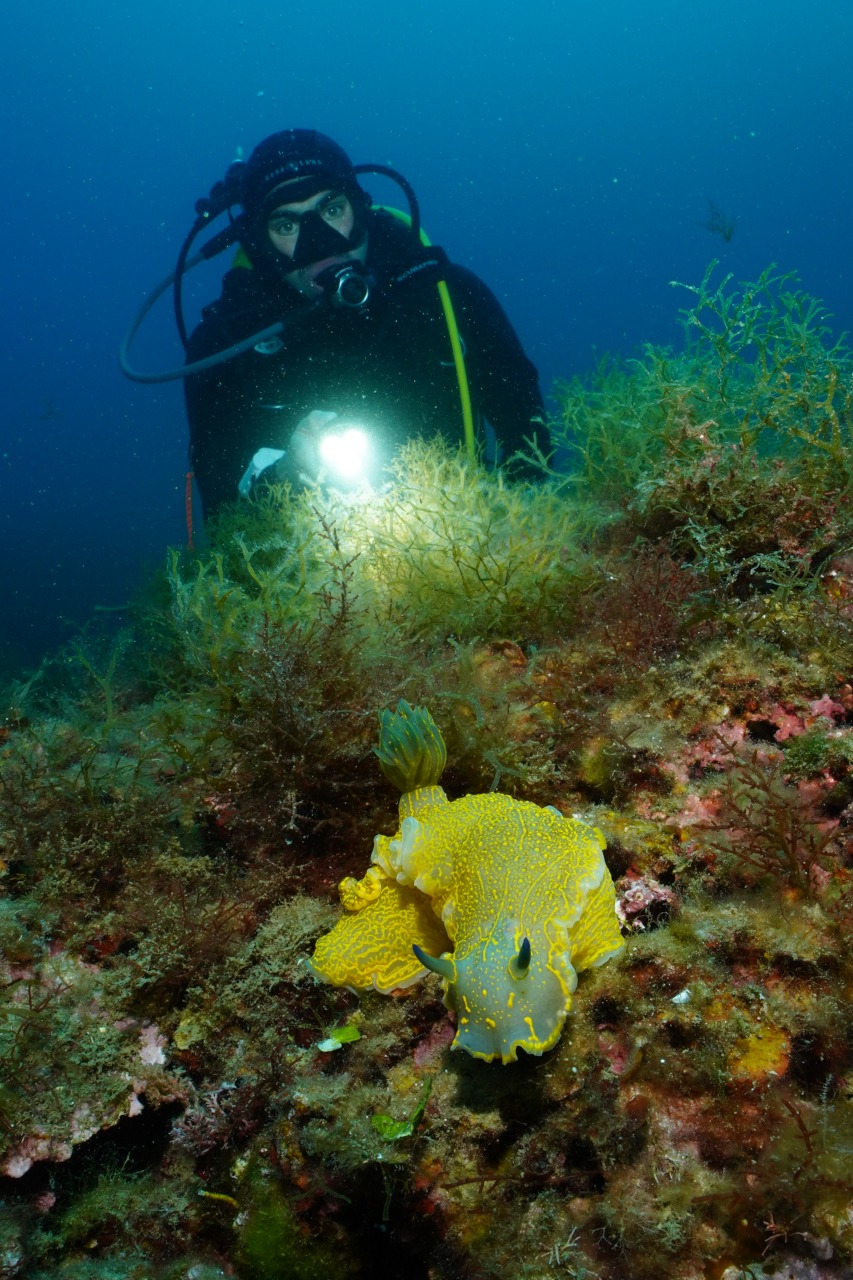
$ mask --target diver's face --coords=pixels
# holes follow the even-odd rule
[[[342,193],[330,189],[322,191],[302,201],[285,202],[275,208],[268,218],[267,228],[270,240],[278,252],[292,259],[296,250],[300,232],[300,218],[313,210],[333,229],[348,239],[355,225],[355,214],[349,199]],[[322,297],[324,292],[315,282],[317,276],[328,267],[350,260],[364,261],[366,243],[357,248],[335,256],[323,258],[287,273],[286,279],[291,286],[307,297]]]

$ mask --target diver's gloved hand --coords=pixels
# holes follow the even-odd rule
[[[291,475],[303,484],[316,484],[321,468],[321,462],[319,448],[321,438],[329,423],[338,417],[334,411],[314,410],[299,421],[291,436],[287,452],[287,468]]]
[[[239,497],[248,498],[258,477],[265,472],[270,472],[273,477],[275,473],[271,469],[282,459],[286,456],[285,451],[268,447],[264,447],[256,451],[251,459],[238,485]]]

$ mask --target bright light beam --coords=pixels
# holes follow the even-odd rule
[[[358,427],[348,427],[335,431],[330,431],[323,435],[319,444],[319,453],[322,464],[332,482],[342,482],[352,485],[366,482],[372,451],[370,440],[366,433]]]

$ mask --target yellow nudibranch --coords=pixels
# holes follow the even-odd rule
[[[603,857],[605,841],[598,830],[557,811],[497,793],[470,795],[451,802],[437,782],[446,761],[444,742],[428,711],[399,702],[396,713],[382,713],[379,756],[384,772],[401,788],[400,825],[394,837],[376,836],[370,867],[362,880],[344,879],[339,888],[345,915],[318,943],[310,967],[316,977],[336,985],[386,993],[409,986],[431,969],[444,978],[444,1002],[458,1016],[454,1046],[485,1060],[515,1061],[518,1048],[538,1056],[555,1045],[570,1009],[579,971],[603,964],[623,947],[615,906],[614,886]]]

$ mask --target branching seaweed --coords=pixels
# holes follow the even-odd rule
[[[850,529],[849,500],[853,483],[853,363],[845,338],[832,339],[824,306],[796,286],[796,277],[768,267],[755,282],[733,287],[730,274],[715,282],[716,262],[711,263],[700,285],[683,285],[695,299],[681,314],[687,343],[680,354],[647,345],[641,358],[624,366],[604,361],[591,379],[558,386],[562,414],[551,426],[555,441],[570,457],[564,483],[595,498],[628,521],[631,529],[663,532],[695,526],[726,531],[732,557],[772,550],[790,527],[789,541],[819,534],[824,522],[811,503],[788,521],[786,512],[800,495],[822,493],[828,504],[847,503],[843,524]]]
[[[812,871],[821,865],[834,834],[837,823],[819,820],[812,798],[806,799],[786,781],[786,769],[783,755],[756,748],[747,753],[740,753],[718,736],[722,749],[731,761],[719,791],[719,816],[700,825],[702,841],[710,850],[763,875],[771,875],[805,893],[813,892]]]

